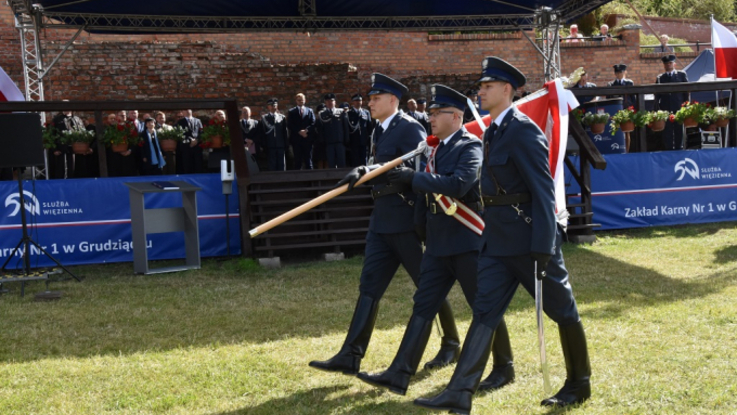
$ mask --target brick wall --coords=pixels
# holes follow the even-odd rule
[[[483,56],[497,55],[518,67],[528,75],[528,91],[538,89],[543,83],[542,58],[521,34],[429,36],[422,32],[319,32],[314,34],[296,33],[251,33],[180,35],[82,35],[51,71],[45,82],[46,100],[74,99],[78,100],[234,97],[259,113],[268,97],[276,96],[291,106],[294,93],[300,91],[306,94],[311,105],[319,103],[324,92],[336,92],[338,101],[347,101],[353,93],[367,91],[370,74],[375,71],[399,78],[410,86],[412,96],[427,96],[430,83],[439,82],[463,90],[472,85],[478,75]],[[592,82],[602,85],[613,78],[611,65],[624,62],[630,66],[629,75],[637,84],[652,82],[663,67],[657,57],[644,57],[639,54],[639,30],[623,30],[623,40],[607,43],[591,42],[561,45],[563,73],[568,74],[581,65],[587,68]],[[19,41],[8,6],[0,6],[0,64],[20,86],[23,82]],[[69,30],[57,31],[47,30],[44,34],[45,61],[50,62],[74,32]],[[682,58],[683,66],[691,61]]]

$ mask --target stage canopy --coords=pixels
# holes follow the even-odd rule
[[[421,30],[438,31],[461,30],[509,30],[528,29],[542,26],[535,18],[543,7],[551,8],[560,22],[569,22],[613,0],[534,0],[512,1],[490,0],[468,0],[452,2],[437,0],[373,0],[360,2],[353,0],[179,0],[131,0],[118,2],[103,0],[10,0],[10,4],[16,14],[31,12],[42,17],[42,27],[62,26],[80,28],[89,32],[104,33],[124,32],[133,33],[167,32],[171,33],[194,32],[355,30]]]

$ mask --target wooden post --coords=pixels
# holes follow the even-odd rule
[[[100,173],[100,177],[108,177],[108,167],[106,155],[106,149],[105,144],[103,141],[104,131],[105,127],[103,123],[102,111],[98,109],[94,110],[96,133],[98,158],[98,162]]]
[[[230,146],[230,154],[235,166],[235,172],[238,191],[240,218],[241,255],[245,257],[251,257],[253,254],[251,238],[248,234],[250,227],[250,207],[248,195],[248,190],[250,183],[250,178],[242,132],[240,127],[237,100],[232,100],[225,103],[225,110],[227,117],[231,143]]]

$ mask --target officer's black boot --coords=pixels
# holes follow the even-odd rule
[[[450,381],[444,390],[433,398],[420,398],[415,400],[414,404],[423,407],[436,410],[446,410],[456,414],[469,415],[471,410],[472,396],[476,390],[483,374],[484,369],[489,357],[494,330],[474,319],[465,340],[462,352]]]
[[[513,357],[507,327],[503,318],[494,333],[494,338],[492,342],[492,349],[493,365],[492,370],[488,377],[479,384],[478,391],[486,391],[497,390],[514,381],[515,377],[513,362]]]
[[[357,374],[360,368],[361,360],[364,356],[370,340],[378,311],[378,301],[366,296],[361,295],[358,300],[346,337],[345,341],[339,353],[330,359],[325,361],[310,361],[309,366],[322,370],[334,372],[341,372],[349,375],[353,375]]]
[[[561,344],[566,364],[567,378],[563,387],[556,395],[541,402],[542,406],[564,406],[576,404],[583,402],[591,396],[590,379],[591,371],[585,335],[582,323],[580,322],[564,327],[559,325],[559,331],[561,339]]]
[[[408,324],[402,341],[395,357],[392,363],[386,371],[374,374],[369,374],[365,372],[359,373],[357,377],[365,382],[375,386],[386,388],[393,392],[401,395],[405,395],[411,378],[416,372],[422,356],[430,336],[432,328],[432,321],[420,317],[413,314]]]
[[[425,364],[425,369],[431,369],[443,367],[453,363],[458,360],[460,353],[460,339],[450,305],[447,299],[444,300],[438,313],[438,316],[442,330],[441,348],[436,356]]]

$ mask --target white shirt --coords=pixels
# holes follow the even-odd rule
[[[394,117],[398,114],[398,110],[395,110],[395,112],[384,120],[381,124],[382,130],[385,131],[386,131]]]
[[[460,129],[459,127],[459,129],[450,134],[449,136],[442,140],[442,143],[445,145],[447,145],[450,140]]]
[[[493,123],[497,125],[497,128],[501,126],[501,123],[506,115],[510,110],[512,108],[511,104],[510,106],[500,113],[498,117],[494,119]]]

